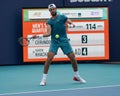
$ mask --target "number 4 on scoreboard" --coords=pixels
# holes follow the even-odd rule
[[[87,47],[83,47],[82,50],[82,55],[88,55],[88,51]]]

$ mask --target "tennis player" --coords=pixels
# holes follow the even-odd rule
[[[86,83],[86,81],[81,77],[79,73],[76,59],[71,46],[67,37],[66,30],[66,23],[73,25],[73,27],[75,26],[70,19],[68,19],[65,15],[61,15],[57,14],[57,9],[55,4],[50,4],[48,7],[50,14],[51,12],[51,17],[47,22],[47,32],[43,34],[43,37],[47,37],[51,35],[51,42],[49,50],[46,61],[44,65],[44,70],[41,82],[40,83],[41,86],[45,86],[46,85],[46,81],[49,68],[49,66],[52,60],[57,53],[59,47],[60,48],[61,48],[64,54],[66,54],[70,60],[72,65],[73,70],[75,74],[73,78],[73,80],[77,81],[81,83]],[[56,36],[57,34],[57,38]]]

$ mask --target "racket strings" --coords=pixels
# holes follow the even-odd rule
[[[24,46],[29,45],[29,40],[26,38],[25,37],[22,41],[22,43]]]
[[[30,40],[33,40],[39,38],[39,36],[35,36],[37,35],[27,38],[20,37],[18,40],[18,41],[20,44],[20,45],[24,46],[28,46],[30,42]]]
[[[18,39],[18,42],[23,46],[25,46],[29,45],[29,40],[26,38],[22,38],[22,37]]]

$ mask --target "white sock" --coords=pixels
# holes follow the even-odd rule
[[[43,74],[42,80],[46,80],[47,76],[47,74]]]
[[[76,77],[77,77],[81,76],[79,75],[79,71],[76,71],[74,72]]]

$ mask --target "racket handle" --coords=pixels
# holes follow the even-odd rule
[[[31,39],[35,39],[40,38],[38,39],[43,38],[43,36],[39,36],[35,35],[31,37]]]
[[[42,36],[38,36],[39,39],[42,39],[44,37]]]
[[[40,37],[36,35],[35,35],[30,38],[33,39]]]

